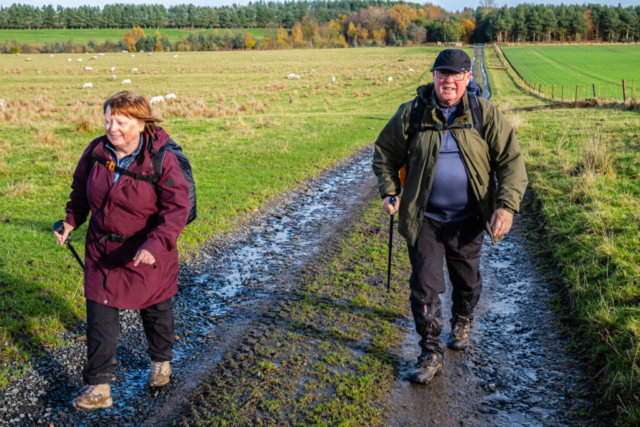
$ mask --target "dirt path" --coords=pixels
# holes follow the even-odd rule
[[[394,394],[394,407],[398,408],[391,417],[390,424],[399,426],[452,425],[549,426],[594,424],[578,414],[588,412],[592,402],[588,397],[590,388],[575,356],[564,351],[571,345],[568,336],[561,332],[556,315],[551,310],[550,298],[555,294],[537,263],[523,225],[523,215],[516,216],[515,226],[506,239],[494,248],[487,239],[484,246],[481,267],[484,290],[476,311],[476,317],[469,348],[463,353],[446,350],[443,374],[428,386],[413,385],[405,380],[419,353],[419,336],[413,332],[413,321],[408,317],[405,322],[407,333],[401,356],[404,360]],[[450,329],[449,318],[451,285],[447,283],[448,288],[442,299],[445,322],[442,337],[445,341]]]

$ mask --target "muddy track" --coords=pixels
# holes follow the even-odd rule
[[[81,370],[85,359],[84,324],[80,324],[60,337],[69,344],[48,352],[20,377],[15,379],[0,399],[0,425],[28,426],[49,424],[78,426],[113,425],[160,425],[173,418],[190,392],[203,381],[228,349],[235,348],[263,322],[273,304],[288,298],[292,276],[322,248],[321,242],[334,235],[336,226],[350,216],[359,199],[368,200],[372,197],[371,147],[366,147],[280,198],[267,203],[258,214],[229,233],[217,237],[203,246],[193,259],[181,265],[178,294],[174,299],[176,333],[178,337],[174,351],[173,378],[170,386],[150,393],[146,386],[148,363],[145,340],[139,318],[136,312],[123,311],[121,315],[121,336],[117,354],[118,365],[112,384],[114,408],[94,413],[73,412],[69,408],[69,403],[82,387]]]

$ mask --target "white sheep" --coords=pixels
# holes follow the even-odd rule
[[[168,100],[174,100],[178,98],[176,97],[175,93],[170,93],[166,95],[165,98],[168,102]]]
[[[85,83],[82,88],[83,90],[91,88],[93,88],[93,87],[92,83],[88,82],[90,83]]]
[[[31,58],[27,58],[26,61],[32,61],[32,59]]]
[[[387,82],[392,82],[393,80],[393,78],[392,77],[388,77],[387,80]]]
[[[135,54],[132,54],[131,57],[134,58],[135,56]]]
[[[19,56],[20,54],[21,53],[16,53],[16,56]]]
[[[315,69],[311,69],[311,73],[315,73]]]
[[[98,57],[96,56],[91,56],[90,59],[93,60],[98,59]]]
[[[150,105],[156,105],[154,104],[164,103],[164,99],[165,100],[163,96],[153,96],[150,101]]]
[[[153,54],[150,52],[149,51],[148,56],[151,56]]]
[[[83,61],[82,58],[78,58],[77,61],[78,62],[82,62]]]
[[[85,67],[85,71],[93,71],[92,67]]]
[[[128,53],[128,51],[126,50],[122,50],[122,53]]]
[[[111,67],[111,72],[115,72],[116,68],[115,67]]]
[[[111,78],[112,80],[116,80],[117,76],[116,75],[112,75]]]
[[[3,110],[5,106],[5,101],[4,99],[0,99],[0,110]]]
[[[50,58],[53,58],[55,56],[52,54],[51,53]]]
[[[70,58],[68,58],[68,62],[72,62],[72,59]]]
[[[144,50],[141,50],[138,52],[143,53],[144,53]]]
[[[98,56],[104,56],[104,53],[98,53]]]
[[[174,58],[178,58],[178,55],[177,54],[172,57]]]
[[[336,78],[332,76],[331,80],[333,84],[334,82],[335,84]]]
[[[414,70],[412,69],[407,70],[411,73],[414,73]]]
[[[299,80],[299,76],[296,76],[298,75],[292,73],[287,76],[288,79],[291,80],[298,78]]]
[[[131,73],[138,73],[138,69],[137,68],[133,68],[131,71]]]
[[[131,85],[131,81],[130,79],[126,79],[122,81],[121,84],[122,85]]]

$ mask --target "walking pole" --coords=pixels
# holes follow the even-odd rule
[[[69,236],[65,242],[73,254],[83,270],[84,270],[84,265],[76,251],[71,244],[70,240]],[[53,226],[53,231],[60,234],[63,230],[63,221],[57,221]]]
[[[391,264],[392,254],[393,232],[394,220],[394,215],[391,213],[390,217],[389,246],[388,244],[389,249],[388,258],[388,275],[387,290],[389,293],[390,289]],[[395,206],[396,200],[395,196],[391,196],[389,203]]]

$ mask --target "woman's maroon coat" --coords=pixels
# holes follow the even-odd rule
[[[86,238],[85,263],[85,298],[108,306],[126,309],[138,309],[145,308],[174,296],[177,292],[178,256],[176,241],[186,224],[189,208],[188,185],[181,172],[175,154],[166,151],[161,178],[155,191],[150,183],[124,175],[114,184],[115,172],[96,162],[89,172],[91,151],[106,159],[114,160],[110,150],[105,149],[106,135],[91,142],[82,155],[73,176],[72,191],[66,207],[66,222],[76,229],[85,222],[90,211],[92,216]],[[154,174],[149,151],[146,146],[141,151],[143,158],[141,165],[135,159],[128,170],[143,175]],[[155,257],[155,266],[141,263],[135,268],[133,259],[138,249],[145,249]],[[157,150],[169,140],[168,133],[156,126],[157,139],[153,143],[153,149]],[[122,244],[107,239],[99,242],[104,233],[125,236],[138,235]]]

